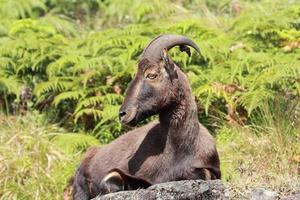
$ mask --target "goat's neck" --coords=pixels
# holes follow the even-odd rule
[[[195,101],[190,87],[185,75],[182,75],[179,84],[180,89],[178,90],[179,92],[177,100],[171,107],[160,113],[160,121],[161,125],[165,128],[167,136],[167,142],[168,148],[178,153],[183,152],[183,153],[192,151],[195,146],[195,142],[197,142],[196,138],[199,137],[199,124],[197,116],[197,106]]]

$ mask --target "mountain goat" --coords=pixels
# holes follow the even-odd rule
[[[128,132],[107,145],[100,147],[92,147],[86,154],[75,174],[72,187],[74,200],[87,200],[101,194],[129,189],[145,188],[153,184],[172,181],[192,179],[217,179],[221,178],[219,157],[212,137],[204,126],[198,122],[196,103],[186,76],[168,54],[168,50],[175,46],[179,46],[181,51],[185,51],[190,55],[189,45],[199,52],[198,46],[187,37],[178,35],[160,35],[152,40],[143,52],[138,64],[137,73],[127,89],[124,101],[120,109],[119,116],[122,124],[133,126],[150,116],[158,114],[160,119]]]

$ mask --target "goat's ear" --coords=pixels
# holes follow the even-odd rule
[[[186,52],[189,57],[191,56],[191,52],[189,47],[185,45],[181,45],[180,44],[179,49],[181,52]]]
[[[171,80],[172,81],[174,80],[172,79],[177,79],[178,77],[177,73],[175,69],[175,64],[172,60],[171,62],[170,59],[168,55],[168,51],[165,47],[162,51],[162,56],[164,64],[164,66],[167,72],[168,73]]]

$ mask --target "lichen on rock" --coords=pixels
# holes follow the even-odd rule
[[[92,200],[112,200],[110,199],[118,200],[131,199],[140,200],[138,199],[145,200],[202,200],[200,199],[207,200],[225,200],[229,199],[229,191],[220,180],[207,181],[199,180],[187,180],[183,181],[179,181],[163,183],[154,185],[146,189],[142,189],[133,191],[126,191],[108,194],[103,196],[99,196]]]

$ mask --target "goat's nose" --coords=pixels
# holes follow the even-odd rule
[[[120,111],[119,114],[119,118],[122,119],[122,117],[126,115],[126,112],[124,111]]]

